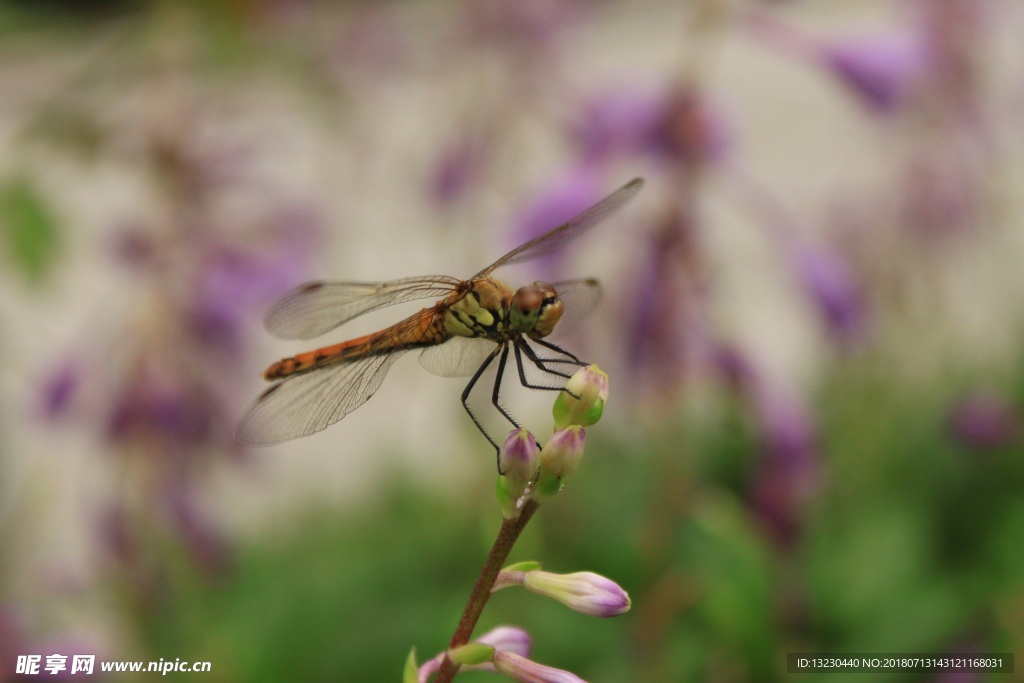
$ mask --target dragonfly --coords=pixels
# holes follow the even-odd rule
[[[470,394],[488,367],[497,359],[497,372],[490,403],[517,429],[520,425],[499,401],[501,382],[512,351],[521,384],[532,389],[565,390],[528,381],[523,357],[546,374],[567,378],[571,376],[563,367],[586,365],[578,357],[545,339],[561,321],[577,321],[594,307],[601,295],[598,281],[592,278],[553,283],[538,281],[515,289],[491,274],[500,267],[529,261],[554,253],[604,220],[636,196],[644,182],[638,177],[567,222],[516,248],[465,280],[447,276],[422,276],[383,282],[312,281],[296,287],[271,306],[263,321],[269,332],[282,339],[308,340],[326,333],[366,313],[410,301],[436,297],[436,303],[380,331],[279,360],[263,371],[263,378],[275,383],[260,394],[239,423],[235,438],[242,443],[258,445],[273,444],[316,433],[337,422],[366,402],[378,390],[391,366],[406,352],[421,349],[420,364],[434,374],[447,377],[471,377],[460,398],[466,413],[498,453],[500,448],[469,406]],[[531,344],[546,350],[539,353]]]

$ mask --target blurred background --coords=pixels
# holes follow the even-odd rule
[[[534,659],[593,681],[784,681],[786,652],[1024,652],[1024,277],[1024,140],[1020,133],[1024,100],[1023,7],[1014,0],[808,0],[320,2],[312,0],[102,1],[3,0],[0,9],[0,681],[12,678],[16,654],[93,653],[101,659],[211,661],[206,681],[397,681],[410,646],[427,660],[446,645],[499,523],[492,452],[458,405],[463,381],[430,376],[411,356],[399,362],[375,397],[344,421],[313,437],[259,450],[239,447],[231,435],[270,361],[322,344],[278,342],[261,328],[261,314],[278,295],[305,279],[380,280],[433,273],[465,277],[639,175],[648,183],[634,203],[556,256],[501,273],[514,283],[596,275],[605,287],[601,307],[558,342],[610,373],[612,398],[567,489],[538,513],[513,556],[558,572],[590,570],[615,579],[633,596],[633,611],[613,620],[592,620],[535,596],[496,594],[479,628],[515,623],[534,635]],[[550,434],[551,394],[511,390],[509,406],[542,441]],[[416,303],[362,318],[323,339],[324,344],[370,332],[419,309]],[[892,673],[871,680],[966,682],[1010,677]],[[476,400],[499,438],[507,427],[488,413],[486,390]],[[807,680],[863,679],[822,673]]]

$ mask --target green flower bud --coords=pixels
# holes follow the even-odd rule
[[[608,376],[595,365],[590,365],[579,370],[569,379],[564,390],[559,395],[554,403],[553,414],[556,430],[562,429],[570,425],[591,426],[599,420],[603,412],[603,408],[608,396]]]
[[[585,443],[585,431],[581,426],[574,425],[556,432],[545,446],[540,455],[540,473],[530,495],[534,500],[543,501],[559,492],[565,479],[576,469],[583,455]]]

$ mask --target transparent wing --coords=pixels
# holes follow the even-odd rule
[[[270,387],[259,396],[243,418],[236,432],[236,440],[242,443],[257,445],[268,445],[316,433],[335,423],[367,401],[380,386],[390,367],[405,351],[401,349],[386,353],[367,356],[354,362],[342,363],[304,374],[289,377]]]
[[[591,278],[552,283],[562,302],[564,309],[563,316],[555,328],[554,334],[569,332],[575,330],[583,320],[587,318],[600,302],[602,295],[602,290],[598,280]]]
[[[420,364],[431,373],[443,377],[463,377],[472,375],[496,348],[495,342],[484,339],[456,336],[443,343],[424,349],[419,358]]]
[[[392,305],[420,299],[445,296],[455,289],[462,281],[448,276],[429,276],[374,283],[313,281],[296,287],[271,306],[264,318],[265,327],[278,338],[304,340],[319,336],[360,315]]]
[[[473,277],[485,276],[501,266],[529,261],[549,254],[561,248],[567,243],[589,230],[623,206],[635,196],[643,186],[643,179],[635,178],[615,192],[567,222],[511,251]]]

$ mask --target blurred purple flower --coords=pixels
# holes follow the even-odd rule
[[[473,188],[481,173],[484,162],[484,146],[469,136],[463,136],[446,146],[431,173],[429,180],[429,193],[434,202],[439,206],[448,206],[461,199]]]
[[[25,635],[25,626],[23,621],[13,608],[0,602],[0,667],[3,672],[0,676],[0,681],[14,680],[15,663],[18,655],[23,655],[28,653],[27,639]]]
[[[151,268],[157,259],[158,248],[151,232],[147,227],[132,223],[119,226],[114,232],[110,246],[110,250],[117,261],[128,267],[143,270]]]
[[[817,488],[820,476],[821,459],[817,426],[808,406],[789,391],[766,380],[740,351],[734,347],[720,346],[715,355],[716,364],[730,389],[738,393],[748,404],[757,423],[762,455],[755,474],[750,503],[755,513],[774,538],[784,543],[791,542],[799,531],[801,505]]]
[[[851,342],[863,334],[867,317],[863,289],[842,254],[822,241],[812,242],[803,237],[796,218],[792,216],[785,205],[767,188],[733,167],[729,176],[742,201],[746,203],[752,216],[764,226],[770,240],[784,253],[798,280],[833,339],[842,342]]]
[[[162,443],[182,449],[194,448],[209,439],[213,432],[213,426],[220,412],[216,401],[199,385],[186,386],[183,382],[142,371],[120,388],[115,397],[107,419],[107,436],[114,442],[142,439],[156,438]]]
[[[559,178],[549,183],[533,196],[521,211],[515,222],[516,227],[514,235],[516,246],[536,237],[569,220],[601,198],[606,188],[596,169],[589,165],[583,164],[572,168]],[[537,261],[544,266],[545,271],[556,271],[565,255],[564,250],[557,251]]]
[[[980,450],[987,450],[1003,447],[1011,444],[1021,437],[1024,424],[1021,413],[1011,404],[1001,397],[991,394],[981,393],[967,396],[958,401],[949,414],[948,427],[953,438],[963,445]]]
[[[54,370],[50,375],[43,380],[41,405],[44,418],[53,419],[64,415],[77,392],[81,383],[81,367],[75,359],[65,358]]]
[[[821,38],[779,19],[773,13],[753,9],[744,15],[747,25],[755,35],[774,47],[820,66],[859,99],[869,108],[879,113],[891,113],[906,101],[916,82],[928,67],[928,52],[920,34],[910,30],[898,31],[832,39]]]
[[[923,30],[925,48],[930,61],[929,85],[946,105],[947,113],[977,115],[978,101],[983,84],[981,52],[987,48],[985,26],[992,21],[1000,3],[983,0],[946,0],[942,2],[919,1],[915,3]]]
[[[667,87],[642,89],[633,87],[611,91],[595,98],[585,105],[581,120],[575,126],[574,135],[581,145],[585,159],[602,161],[613,155],[647,155],[659,160],[675,160],[690,163],[700,163],[720,159],[729,147],[730,135],[720,112],[695,90],[673,84]]]
[[[211,523],[199,509],[189,492],[179,487],[172,487],[165,492],[164,499],[172,522],[176,525],[178,533],[197,565],[212,575],[220,574],[227,568],[230,562],[229,546],[223,533]]]
[[[186,303],[191,329],[201,343],[232,360],[240,361],[241,339],[245,323],[255,311],[261,310],[271,301],[298,282],[306,268],[309,255],[321,228],[319,216],[307,206],[296,204],[280,209],[275,226],[277,232],[254,249],[216,243],[200,246],[200,269],[191,300]]]
[[[581,0],[520,0],[516,2],[508,2],[504,0],[479,0],[467,6],[467,22],[469,30],[479,41],[487,45],[504,44],[517,49],[528,50],[547,50],[553,48],[562,33],[577,22],[585,5]]]
[[[934,238],[962,233],[975,227],[982,209],[985,180],[962,147],[948,141],[945,145],[921,150],[916,158],[912,159],[905,170],[905,178],[900,187],[903,209],[902,223],[923,237]]]
[[[131,566],[139,557],[138,539],[134,535],[129,518],[124,508],[119,502],[109,502],[99,519],[98,530],[101,547],[110,554],[117,563],[123,566]]]
[[[407,61],[410,57],[412,49],[408,40],[406,27],[401,24],[388,6],[374,3],[363,5],[342,27],[330,45],[328,59],[333,70],[340,75],[347,73],[367,75],[367,84],[380,80],[375,77],[387,74]]]
[[[852,273],[845,262],[836,251],[804,242],[794,246],[792,257],[799,278],[825,324],[826,328],[835,340],[843,342],[852,340],[862,335],[865,319],[865,313],[862,288],[856,283]]]
[[[821,45],[819,54],[823,64],[841,83],[871,109],[880,113],[891,113],[905,102],[914,85],[926,68],[926,53],[920,36],[913,32],[906,31],[847,38],[841,41],[825,42]]]
[[[672,212],[664,220],[661,230],[657,231],[649,238],[633,284],[633,306],[628,319],[626,348],[630,349],[629,365],[640,381],[653,383],[659,390],[674,387],[686,363],[689,343],[693,335],[690,319],[696,293],[692,274],[696,272],[693,226],[688,223],[692,217],[687,213]]]
[[[584,105],[581,118],[575,125],[574,136],[581,145],[585,158],[604,159],[613,154],[645,151],[656,136],[660,123],[664,116],[665,105],[663,93],[650,89],[644,90],[634,87],[613,90],[599,95]]]

